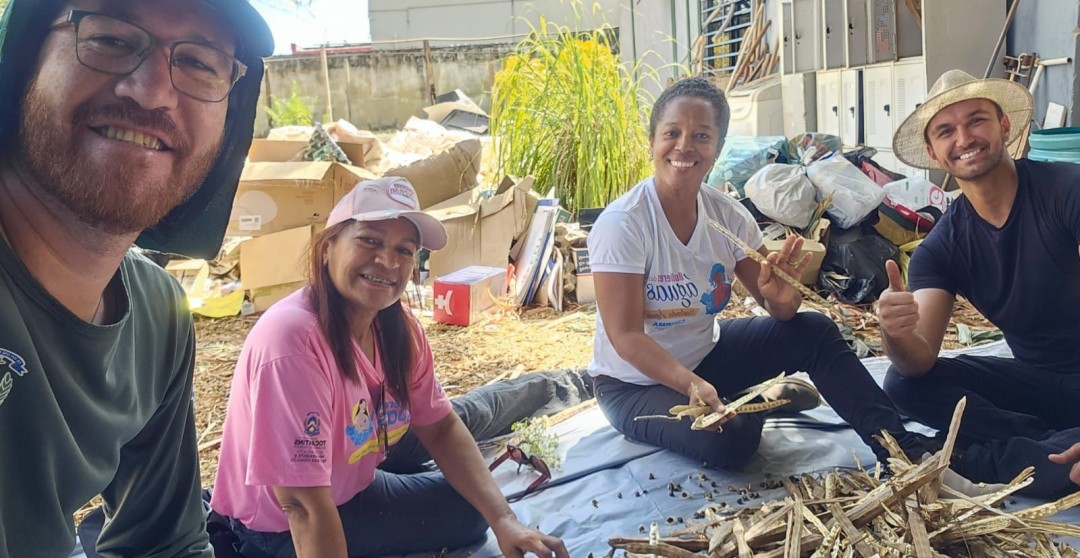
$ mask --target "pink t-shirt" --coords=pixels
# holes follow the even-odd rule
[[[330,487],[335,506],[347,502],[373,482],[376,466],[385,459],[385,450],[380,447],[383,432],[389,445],[396,444],[412,425],[431,425],[451,412],[451,404],[434,374],[431,350],[420,325],[415,321],[418,361],[410,377],[410,409],[406,412],[387,391],[382,399],[384,376],[377,349],[374,366],[354,343],[361,383],[344,380],[308,301],[307,289],[302,289],[272,306],[253,328],[244,343],[231,386],[212,504],[215,511],[240,521],[250,529],[267,532],[288,531],[288,522],[273,493],[273,487]]]

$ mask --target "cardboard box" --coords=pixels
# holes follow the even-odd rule
[[[255,138],[252,142],[248,154],[248,162],[296,162],[299,155],[308,145],[308,141],[292,141],[261,139]],[[363,168],[370,159],[369,153],[375,147],[373,142],[360,143],[344,142],[336,142],[354,166]]]
[[[826,253],[828,230],[830,223],[828,219],[822,218],[812,234],[812,239],[805,239],[802,248],[804,252],[809,251],[812,255],[809,266],[805,269],[800,279],[803,284],[812,285],[816,283],[820,268]],[[767,251],[771,252],[779,250],[784,242],[783,238],[775,240],[765,240],[764,244]]]
[[[327,162],[249,162],[243,170],[228,227],[227,234],[231,236],[259,236],[314,224],[324,224],[335,203],[357,183],[375,177],[369,171],[353,166]]]
[[[469,266],[436,279],[433,285],[434,309],[434,320],[443,323],[466,326],[475,322],[483,311],[493,306],[496,300],[504,297],[506,293],[506,268],[478,266]]]
[[[383,176],[400,176],[408,179],[415,189],[422,209],[427,209],[450,199],[476,186],[480,166],[481,152],[481,142],[477,139],[467,139],[459,142],[447,150],[410,164],[387,170]]]
[[[306,280],[306,257],[312,237],[321,228],[316,226],[305,226],[246,240],[241,246],[240,263],[241,283],[248,293],[256,312],[265,311],[274,303],[303,286]]]
[[[188,260],[172,260],[166,264],[165,270],[179,282],[189,299],[201,299],[209,295],[209,264],[203,259],[190,259]]]
[[[507,265],[509,251],[514,239],[528,227],[531,215],[528,210],[533,179],[528,177],[516,183],[511,178],[505,178],[492,196],[486,196],[484,188],[478,187],[428,209],[427,212],[443,223],[448,233],[448,244],[444,249],[432,252],[429,261],[429,269],[433,277],[437,278],[459,269],[472,265],[503,268]]]
[[[588,251],[588,247],[584,248],[571,248],[572,255],[575,268],[576,284],[575,292],[577,301],[580,305],[595,302],[595,290],[593,276],[589,262]]]

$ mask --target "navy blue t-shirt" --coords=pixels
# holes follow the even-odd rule
[[[1017,160],[1016,164],[1019,181],[1018,192],[1008,219],[999,230],[979,216],[965,197],[960,196],[914,253],[909,270],[909,290],[936,288],[966,297],[984,316],[1001,329],[1015,357],[1026,363],[1062,373],[1080,373],[1080,188],[1080,165]]]

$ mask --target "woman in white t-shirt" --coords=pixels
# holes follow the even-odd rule
[[[448,238],[441,223],[420,211],[413,186],[401,177],[386,177],[358,184],[331,212],[326,229],[316,237],[310,252],[310,280],[306,286],[273,306],[258,322],[245,341],[232,383],[212,504],[213,510],[226,517],[244,544],[272,557],[344,557],[397,555],[461,547],[481,539],[489,525],[504,555],[520,557],[529,551],[545,557],[569,558],[562,541],[520,524],[492,478],[468,429],[456,413],[434,374],[432,355],[423,331],[400,300],[415,267],[415,253],[421,248],[440,249]],[[411,430],[435,460],[441,472],[397,474],[380,469],[388,453]]]
[[[798,278],[809,263],[799,237],[788,238],[778,252],[767,253],[754,219],[744,207],[730,197],[703,184],[722,147],[731,111],[723,94],[704,78],[689,78],[673,84],[654,104],[649,131],[654,173],[604,209],[588,238],[599,313],[590,370],[599,404],[615,428],[631,439],[661,446],[719,468],[739,468],[747,463],[759,445],[764,419],[763,414],[727,415],[721,422],[723,432],[690,430],[686,422],[634,421],[636,416],[665,414],[673,405],[703,402],[718,412],[725,412],[723,400],[784,372],[806,371],[822,394],[883,461],[887,454],[870,436],[888,430],[911,458],[918,459],[929,449],[925,438],[906,431],[895,408],[848,347],[832,320],[819,313],[799,313],[801,293],[773,273],[773,265]],[[790,377],[764,395],[766,399],[791,399],[781,411],[796,412],[814,407],[820,402],[814,387]],[[732,281],[737,278],[770,316],[717,321],[717,315],[729,302]],[[758,264],[722,234],[709,227],[706,220],[717,221],[767,257],[768,264]]]

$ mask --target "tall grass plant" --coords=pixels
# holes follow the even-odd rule
[[[583,32],[551,23],[541,18],[528,37],[518,45],[515,53],[504,59],[493,85],[491,123],[494,138],[497,175],[534,176],[536,190],[543,194],[553,189],[564,207],[575,213],[582,208],[604,206],[650,173],[650,159],[647,136],[648,109],[652,100],[642,86],[644,79],[657,79],[655,70],[644,66],[626,67],[612,50],[615,34],[607,24],[596,30]],[[575,12],[580,15],[581,1],[574,1]]]
[[[277,127],[297,125],[302,126],[312,126],[314,122],[310,99],[302,98],[298,84],[294,82],[291,86],[289,96],[283,99],[270,95],[270,107],[264,109],[269,117],[271,126]]]

